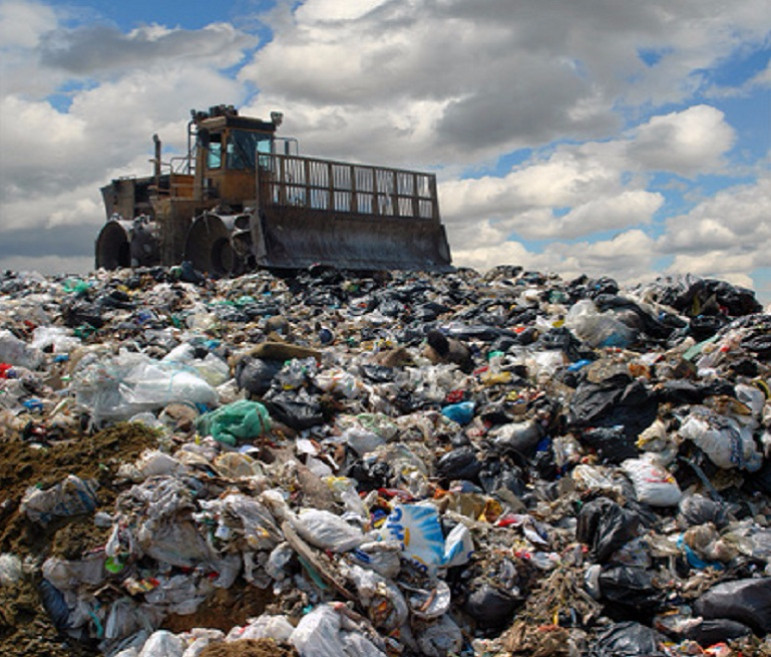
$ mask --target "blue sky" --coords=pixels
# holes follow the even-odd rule
[[[234,103],[242,113],[265,117],[275,108],[285,112],[284,134],[299,138],[302,151],[316,156],[435,170],[440,182],[440,206],[456,264],[483,270],[504,262],[568,277],[610,275],[625,284],[685,273],[729,280],[755,289],[763,301],[771,300],[771,2],[748,0],[729,6],[718,0],[577,3],[573,0],[239,0],[228,2],[60,2],[0,0],[0,268],[84,272],[93,266],[93,240],[104,218],[98,188],[118,175],[147,175],[152,133],[160,133],[168,152],[183,148],[189,109]]]

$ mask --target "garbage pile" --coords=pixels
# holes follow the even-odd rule
[[[0,645],[4,654],[105,655],[112,657],[213,657],[279,654],[305,657],[507,655],[771,655],[771,320],[751,291],[722,282],[684,275],[622,290],[611,278],[571,280],[506,266],[483,274],[463,269],[448,274],[388,273],[365,275],[314,267],[284,278],[264,272],[218,281],[186,268],[99,271],[85,278],[9,273],[0,276],[0,482]]]

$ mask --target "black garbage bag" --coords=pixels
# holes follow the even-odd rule
[[[763,636],[771,632],[771,577],[736,580],[717,584],[697,599],[694,605],[694,614],[707,619],[728,619],[747,625],[759,636]]]
[[[660,321],[648,313],[632,300],[612,294],[599,294],[593,300],[600,312],[614,311],[619,319],[633,328],[638,328],[651,338],[659,340],[667,339],[673,331],[674,327]],[[626,314],[627,318],[623,320],[622,313]]]
[[[514,338],[506,336],[499,336],[490,346],[490,351],[497,351],[506,352],[513,347],[523,344],[518,338]]]
[[[594,449],[602,462],[620,465],[625,459],[635,458],[640,454],[636,444],[636,440],[628,435],[624,427],[620,425],[609,427],[599,427],[591,428],[579,434],[579,438],[582,443]]]
[[[596,383],[586,380],[579,385],[570,402],[568,417],[569,424],[576,428],[623,426],[627,437],[634,440],[656,420],[658,409],[658,403],[652,391],[641,382],[622,372]]]
[[[748,475],[745,481],[745,489],[750,492],[759,491],[771,496],[771,459],[766,459],[760,469],[755,472]]]
[[[589,657],[663,657],[667,654],[659,647],[666,639],[655,630],[640,623],[632,621],[628,621],[614,624],[598,634],[589,652]]]
[[[387,462],[368,459],[360,459],[351,464],[345,472],[345,476],[354,480],[357,482],[357,490],[361,492],[369,492],[377,489],[389,487],[394,474],[392,468]]]
[[[590,547],[590,556],[594,562],[605,563],[615,551],[638,535],[640,528],[640,517],[637,513],[623,508],[615,502],[607,498],[599,498],[587,503],[581,510],[577,518],[576,539]]]
[[[727,525],[729,521],[728,512],[725,503],[720,502],[710,499],[699,494],[685,495],[681,500],[678,506],[678,520],[679,524],[683,529],[694,526],[699,526],[708,523],[713,523],[719,530]]]
[[[362,373],[369,382],[376,383],[387,383],[392,382],[396,378],[397,372],[395,368],[382,365],[370,364],[364,364],[361,368]]]
[[[181,263],[179,271],[179,278],[181,281],[191,283],[197,285],[203,285],[206,281],[206,276],[201,272],[196,269],[191,261],[186,260]]]
[[[695,641],[702,647],[708,647],[718,643],[738,639],[752,634],[752,630],[744,624],[727,619],[716,619],[714,620],[704,620],[700,623],[688,628],[684,633],[683,638]]]
[[[236,367],[235,376],[238,387],[256,395],[263,395],[269,391],[275,376],[283,367],[283,361],[255,358],[245,358],[240,361]]]
[[[105,323],[100,306],[96,304],[86,301],[77,301],[72,304],[62,304],[62,316],[67,327],[72,328],[76,328],[85,325],[89,325],[98,329],[103,327]]]
[[[732,384],[724,380],[719,380],[704,382],[699,382],[682,379],[666,380],[656,388],[655,394],[659,403],[667,403],[679,405],[688,404],[701,404],[707,397],[719,395],[734,396],[735,390]]]
[[[470,446],[466,446],[451,451],[443,455],[438,461],[436,467],[437,476],[447,481],[456,480],[465,480],[473,482],[477,482],[483,464],[478,460],[476,449]]]
[[[299,431],[322,424],[325,420],[320,400],[316,397],[311,395],[303,388],[298,391],[290,390],[277,391],[273,389],[264,396],[262,401],[272,415],[288,426]]]
[[[643,568],[622,565],[609,568],[600,573],[598,581],[602,599],[606,604],[606,613],[612,618],[627,620],[644,616],[652,616],[664,599],[664,593],[653,585],[654,573]]]
[[[766,360],[771,356],[771,334],[765,333],[761,333],[759,334],[753,334],[742,338],[740,345],[744,349],[755,354],[761,359]]]
[[[568,329],[560,326],[560,328],[553,328],[544,333],[538,338],[537,347],[543,350],[559,350],[563,352],[571,362],[579,361],[584,355],[582,342]]]
[[[500,490],[508,490],[518,497],[522,497],[527,491],[527,480],[521,468],[507,459],[503,459],[491,455],[483,461],[481,469],[478,476],[481,486],[486,493],[491,495]]]
[[[757,300],[754,292],[745,288],[734,286],[726,282],[713,279],[701,279],[691,275],[669,279],[658,279],[657,283],[660,289],[660,302],[692,317],[701,314],[716,314],[722,310],[732,317],[737,317],[762,312],[762,306]]]
[[[690,319],[689,326],[690,333],[697,342],[703,341],[713,336],[724,326],[728,323],[728,319],[720,315],[698,315]]]
[[[101,308],[114,309],[130,310],[134,309],[135,304],[130,295],[121,290],[113,289],[100,296],[96,302]]]
[[[522,605],[522,600],[505,591],[494,586],[488,582],[484,583],[469,594],[463,606],[464,611],[476,621],[480,628],[499,628],[510,624],[516,611]]]

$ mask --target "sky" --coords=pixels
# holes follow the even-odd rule
[[[184,152],[190,110],[231,103],[244,115],[267,119],[273,109],[285,113],[280,134],[298,138],[302,155],[430,171],[437,174],[440,210],[456,265],[484,271],[501,263],[571,278],[610,276],[624,286],[684,274],[720,279],[754,289],[763,303],[771,302],[771,2],[764,0],[427,0],[192,0],[178,3],[143,0],[65,1],[0,0],[0,269],[83,274],[94,268],[94,240],[106,218],[98,188],[119,176],[152,174],[153,133],[162,137],[166,157]]]

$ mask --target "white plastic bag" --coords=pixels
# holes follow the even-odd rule
[[[72,334],[72,330],[62,327],[39,326],[34,330],[30,348],[42,350],[48,347],[53,347],[53,352],[59,354],[68,353],[81,345],[81,341]]]
[[[666,468],[650,459],[639,458],[625,460],[622,464],[622,469],[629,477],[633,484],[638,501],[657,507],[676,506],[680,501],[682,493],[676,480]]]
[[[225,639],[228,642],[245,639],[254,639],[271,638],[282,643],[288,641],[295,628],[286,617],[275,615],[264,614],[255,619],[250,619],[246,626],[232,628]]]
[[[601,313],[591,299],[582,299],[575,303],[568,312],[565,318],[565,325],[580,339],[593,347],[625,347],[635,338],[635,331],[615,317],[612,312]]]
[[[760,468],[763,458],[756,445],[751,431],[748,427],[740,426],[733,418],[719,414],[706,407],[695,407],[682,424],[678,432],[681,437],[690,440],[703,450],[714,464],[724,469],[738,468],[753,472]]]
[[[37,349],[32,347],[12,334],[9,330],[0,330],[0,361],[12,365],[25,367],[34,371],[40,365],[43,359],[42,352]]]
[[[379,649],[370,641],[351,627],[351,631],[346,631],[343,626],[343,618],[340,612],[330,605],[322,605],[317,607],[303,617],[292,633],[289,640],[303,657],[386,657],[385,653]]]
[[[349,524],[341,517],[327,511],[316,509],[303,509],[297,517],[297,522],[293,524],[296,530],[301,537],[314,546],[334,552],[345,552],[365,543],[366,537],[359,528]]]
[[[185,650],[185,646],[183,640],[170,632],[165,630],[158,630],[151,635],[145,643],[138,657],[182,657]]]

